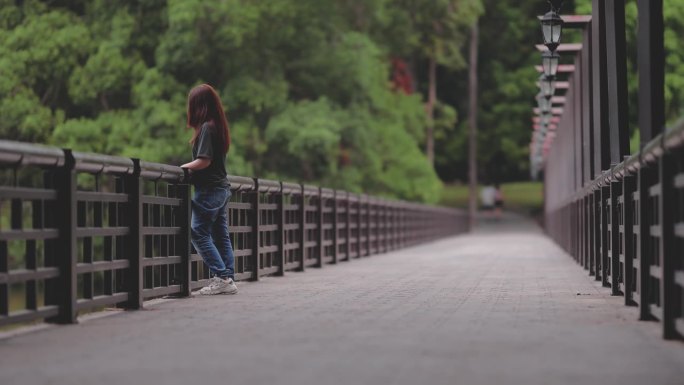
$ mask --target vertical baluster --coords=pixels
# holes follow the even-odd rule
[[[382,247],[380,252],[384,253],[388,251],[387,244],[387,203],[384,199],[380,204],[381,212],[381,231]]]
[[[11,215],[10,225],[11,229],[17,231],[22,231],[24,226],[23,215],[23,203],[21,199],[11,199],[11,210],[10,217]],[[35,240],[27,240],[26,243],[25,264],[25,268],[31,269],[30,265],[35,265]],[[25,296],[27,303],[26,309],[31,309],[29,301],[31,288],[35,289],[35,281],[31,282],[27,282],[26,286]],[[11,291],[11,286],[8,286],[9,291]],[[16,184],[16,173],[15,175],[15,186]]]
[[[260,229],[261,231],[260,222],[260,203],[259,178],[254,178],[254,190],[252,194],[252,206],[250,214],[252,226],[252,257],[253,269],[252,280],[258,281],[260,277],[260,272],[262,268],[260,261],[260,251],[261,247],[260,242]]]
[[[147,284],[154,288],[162,286],[162,266],[159,265],[151,267],[151,281]],[[149,205],[152,211],[152,222],[148,226],[155,227],[162,227],[161,216],[161,205],[156,203],[150,203]],[[162,256],[161,253],[162,235],[152,235],[151,237],[153,241],[153,253],[151,257],[153,258]],[[155,179],[153,197],[160,197],[160,181]],[[144,282],[144,286],[146,286]]]
[[[333,229],[332,234],[333,250],[332,263],[337,265],[338,259],[339,250],[338,239],[338,220],[339,222],[338,213],[338,207],[339,203],[338,196],[338,190],[333,190],[333,196],[331,201],[333,202],[332,209],[333,210],[332,215],[333,220],[332,223]]]
[[[10,302],[9,284],[7,283],[0,283],[0,316],[9,316],[9,300]],[[0,274],[5,274],[9,273],[9,264],[8,245],[7,241],[2,240],[0,243]]]
[[[285,239],[286,235],[285,228],[285,195],[283,189],[283,183],[279,181],[279,191],[276,196],[277,206],[278,237],[278,269],[277,276],[284,276],[285,272]]]
[[[26,281],[26,308],[29,310],[37,310],[38,306],[37,280]],[[40,229],[44,228],[43,217],[44,206],[42,200],[35,200],[31,202],[32,206],[32,229]],[[26,240],[26,269],[31,270],[35,270],[38,268],[37,263],[37,253],[36,240]]]
[[[650,239],[649,200],[650,196],[649,191],[650,188],[649,175],[652,166],[642,165],[639,170],[638,182],[639,198],[639,249],[637,249],[639,261],[639,277],[638,275],[640,290],[638,302],[639,306],[640,320],[648,320],[652,319],[650,312],[650,283],[649,285],[650,269],[649,253],[651,248]]]
[[[59,205],[57,200],[48,200],[43,203],[44,213],[44,228],[57,228],[56,220],[57,208]],[[44,242],[44,265],[47,267],[53,267],[57,266],[57,257],[56,259],[58,239],[46,239]],[[44,301],[46,305],[58,305],[57,300],[56,293],[58,293],[58,279],[47,279],[44,283]],[[55,189],[55,169],[51,169],[43,173],[43,185],[45,189]]]
[[[619,215],[618,202],[618,198],[622,191],[621,181],[613,181],[610,185],[610,211],[609,215],[611,215],[610,233],[611,255],[611,266],[610,285],[612,295],[621,295],[619,286],[620,264]]]
[[[610,268],[609,261],[609,242],[610,242],[608,229],[609,225],[608,221],[610,213],[610,208],[607,203],[610,199],[610,187],[601,187],[601,250],[601,272],[602,284],[605,288],[609,286],[609,280],[608,273]]]
[[[57,280],[55,297],[58,308],[58,315],[47,320],[48,322],[61,323],[77,323],[77,276],[76,272],[77,258],[76,229],[77,210],[76,193],[77,185],[76,181],[75,162],[71,150],[64,150],[65,158],[65,164],[56,171],[55,185],[57,192],[56,216],[59,236],[57,243],[59,252],[56,256],[56,262],[59,267],[60,274]]]
[[[114,251],[115,239],[119,237],[108,236],[104,238],[104,253],[103,257],[105,261],[113,261],[115,257]],[[104,271],[103,293],[106,295],[111,295],[115,292],[114,279],[115,272],[111,270]],[[107,225],[110,227],[114,227],[118,226],[117,221],[117,203],[110,202],[106,203],[107,213]],[[120,192],[121,178],[116,178],[116,192]]]
[[[299,244],[300,254],[300,264],[299,271],[305,271],[306,261],[306,250],[305,246],[307,238],[306,233],[305,227],[306,223],[306,206],[305,189],[303,183],[300,186],[300,203],[299,212],[300,216],[299,221],[300,235]]]
[[[143,268],[142,259],[144,254],[143,245],[143,184],[139,174],[141,172],[139,159],[133,159],[134,167],[132,174],[124,176],[124,190],[128,197],[128,202],[124,209],[126,220],[126,225],[129,229],[129,233],[126,237],[124,244],[124,254],[129,262],[128,274],[126,274],[126,279],[127,283],[126,287],[129,297],[128,301],[124,305],[125,308],[134,309],[141,309],[143,305]]]
[[[84,228],[88,227],[88,210],[89,206],[88,202],[82,201],[77,201],[77,228]],[[83,263],[92,264],[93,259],[92,255],[93,253],[92,240],[92,236],[82,237],[82,249],[80,251],[83,257]],[[93,299],[93,287],[92,272],[82,274],[83,279],[82,283],[83,297],[86,299]]]
[[[346,240],[345,238],[346,246],[346,260],[349,261],[351,260],[351,208],[350,193],[345,192],[346,206],[346,213],[345,217],[346,225]]]
[[[634,283],[633,271],[634,255],[635,251],[633,247],[633,220],[634,216],[633,214],[634,204],[633,195],[636,185],[636,181],[634,175],[626,175],[623,181],[623,208],[622,212],[623,220],[623,235],[622,244],[624,260],[623,270],[625,305],[634,305],[633,298],[634,293],[633,289]]]
[[[361,227],[362,219],[362,214],[361,201],[362,195],[357,193],[357,211],[356,209],[357,217],[357,238],[357,258],[360,258],[362,255],[362,244],[361,246],[362,238],[362,225]]]
[[[594,219],[594,262],[595,280],[598,281],[602,280],[602,269],[601,265],[602,259],[602,243],[603,239],[602,234],[602,211],[601,192],[600,188],[595,190],[593,194],[594,206],[593,221]]]
[[[317,221],[316,225],[317,227],[317,267],[322,268],[324,263],[324,245],[323,247],[324,236],[323,223],[324,225],[323,216],[323,207],[324,209],[323,200],[324,202],[321,186],[317,190],[318,196],[317,207],[316,205],[317,213],[316,217]]]
[[[365,194],[366,219],[365,224],[366,222],[366,256],[371,255],[371,209],[370,198]]]
[[[190,296],[192,289],[192,271],[191,248],[191,218],[192,214],[191,199],[191,185],[185,183],[188,179],[187,175],[188,171],[184,168],[184,182],[175,186],[176,198],[180,199],[180,205],[178,208],[177,221],[180,231],[175,245],[176,251],[181,258],[180,272],[181,296]]]
[[[682,301],[677,296],[677,289],[674,280],[674,274],[676,266],[676,248],[676,240],[674,230],[676,213],[671,206],[676,198],[674,182],[676,171],[676,158],[670,153],[666,151],[659,161],[659,167],[661,194],[657,209],[660,214],[661,221],[660,225],[661,229],[660,245],[659,249],[660,255],[662,277],[660,281],[661,305],[663,312],[663,338],[668,339],[673,339],[677,337],[675,326],[676,311],[677,305],[676,301]]]

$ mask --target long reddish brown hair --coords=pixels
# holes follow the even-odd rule
[[[205,123],[210,123],[223,143],[224,152],[227,153],[230,146],[230,132],[227,119],[220,99],[214,88],[207,84],[201,84],[191,89],[188,96],[187,123],[187,128],[194,128],[194,133],[190,143],[193,145],[199,134],[201,126]]]

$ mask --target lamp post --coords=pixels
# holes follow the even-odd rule
[[[544,74],[542,74],[539,79],[540,87],[542,93],[547,99],[551,99],[555,92],[556,85],[554,79],[550,77],[548,77]]]
[[[558,71],[560,56],[557,52],[546,51],[542,53],[542,63],[543,73],[546,77],[550,77],[555,78]]]
[[[556,8],[551,4],[552,9],[543,16],[541,20],[543,39],[544,37],[544,43],[552,53],[554,52],[560,43],[562,32],[563,20],[558,14]]]
[[[539,79],[540,92],[536,97],[539,109],[540,116],[539,121],[540,125],[539,130],[534,133],[533,145],[538,151],[542,146],[546,141],[548,135],[552,141],[553,137],[550,132],[550,125],[552,118],[553,110],[553,99],[556,88],[556,84],[555,80],[559,68],[560,56],[556,51],[560,44],[564,21],[559,15],[564,0],[547,0],[552,8],[540,19],[544,44],[548,49],[542,53],[542,73]],[[543,159],[545,155],[544,150],[541,154],[536,154],[531,159],[533,178],[537,174],[542,167]]]
[[[539,108],[541,113],[544,114],[551,112],[552,104],[552,103],[551,99],[546,98],[544,94],[541,92],[537,94],[536,99]]]

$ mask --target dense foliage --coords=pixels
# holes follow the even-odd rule
[[[100,0],[28,1],[0,0],[0,129],[0,137],[26,141],[47,142],[74,149],[122,155],[178,164],[189,157],[189,133],[184,129],[185,97],[189,88],[203,81],[217,87],[227,108],[234,144],[229,155],[230,173],[319,183],[333,187],[426,201],[437,201],[442,184],[422,152],[426,119],[422,95],[395,87],[390,80],[393,60],[404,63],[438,54],[440,62],[455,68],[465,62],[459,52],[470,25],[480,10],[475,0],[427,0],[420,2],[400,0],[280,0],[260,1],[140,0],[112,1]],[[452,109],[442,107],[441,124],[453,125],[456,116]]]
[[[528,144],[530,139],[531,111],[535,105],[534,96],[537,91],[535,81],[538,75],[533,66],[540,64],[541,58],[534,46],[542,40],[539,24],[533,15],[540,15],[548,11],[549,5],[545,0],[523,0],[512,2],[492,0],[483,0],[485,12],[480,19],[480,34],[478,158],[480,178],[486,182],[520,180],[528,176]],[[684,34],[684,0],[664,0],[666,67],[665,107],[668,125],[684,116],[684,42],[681,38]],[[455,130],[449,131],[437,142],[436,167],[442,180],[467,179],[467,121],[461,118]],[[633,134],[632,149],[638,149],[637,118],[637,90],[638,85],[636,51],[636,36],[638,29],[636,0],[626,0],[628,72],[630,127]],[[459,116],[467,116],[467,71],[443,72],[439,98],[445,103],[455,106]],[[562,14],[591,14],[591,0],[566,0],[563,4]],[[567,30],[562,42],[580,42],[579,34]],[[572,55],[562,55],[563,63],[572,64]]]
[[[538,75],[534,67],[541,59],[534,46],[541,41],[541,30],[535,16],[548,11],[548,2],[541,0],[524,0],[513,2],[490,0],[484,0],[484,12],[479,21],[480,36],[479,55],[478,165],[480,179],[487,183],[498,181],[525,180],[529,176],[528,168],[531,114],[537,89],[535,82]],[[437,144],[436,168],[443,180],[467,180],[467,120],[461,119],[456,128],[448,132]],[[468,108],[467,91],[467,70],[444,73],[440,99],[449,104],[456,106],[459,116],[466,116]]]
[[[671,125],[684,115],[684,43],[681,38],[684,34],[684,0],[663,0],[665,31],[664,41],[665,53],[665,112],[667,125]],[[632,135],[631,148],[632,152],[638,150],[639,146],[638,123],[638,95],[637,50],[636,44],[638,29],[638,12],[636,0],[626,0],[625,16],[626,20],[626,37],[628,57],[629,122]],[[576,0],[578,13],[587,13],[591,11],[591,0]]]
[[[442,182],[467,179],[467,45],[470,26],[480,15],[478,172],[485,182],[526,179],[531,110],[534,105],[536,70],[541,58],[533,45],[541,40],[537,16],[549,9],[546,0],[499,1],[495,0],[123,0],[0,0],[0,137],[179,164],[189,158],[189,133],[185,128],[185,98],[190,87],[205,81],[217,88],[227,108],[233,140],[228,162],[230,173],[313,183],[354,191],[432,202],[438,200]],[[665,0],[667,67],[667,111],[669,123],[681,115],[684,102],[684,51],[680,37],[684,32],[684,0]],[[635,0],[627,0],[630,75],[630,114],[632,129],[636,128]],[[564,13],[588,13],[590,0],[565,1]],[[435,140],[434,170],[425,154],[430,136]],[[436,65],[436,77],[429,75]]]

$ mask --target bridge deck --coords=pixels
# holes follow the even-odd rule
[[[499,223],[485,223],[476,233],[405,250],[279,278],[267,278],[256,284],[242,282],[238,296],[200,297],[149,304],[146,311],[122,312],[66,327],[56,327],[0,340],[0,384],[108,384],[137,383],[190,384],[205,381],[236,384],[522,384],[680,384],[684,374],[684,346],[679,342],[662,341],[658,325],[636,321],[636,310],[623,307],[621,298],[611,297],[531,223],[510,215]]]

